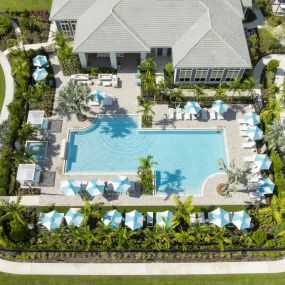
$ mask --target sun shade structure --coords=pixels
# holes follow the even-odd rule
[[[113,187],[115,192],[120,193],[126,193],[129,189],[131,186],[130,182],[128,177],[124,176],[116,176],[114,180],[111,183]]]
[[[126,213],[125,220],[125,225],[131,229],[134,230],[138,229],[143,227],[144,217],[141,213],[136,210],[133,211],[128,213]]]
[[[70,208],[67,213],[66,213],[64,217],[66,221],[67,225],[72,226],[80,227],[83,220],[83,214],[81,213],[79,208]]]
[[[259,170],[269,170],[272,162],[266,154],[259,154],[255,156],[254,163]]]
[[[188,101],[184,108],[185,112],[188,113],[195,115],[199,113],[201,110],[201,108],[198,102],[193,101],[189,102],[191,101]]]
[[[81,182],[78,180],[71,179],[67,179],[67,180],[61,182],[60,189],[63,194],[67,196],[74,196],[80,191],[81,187]]]
[[[48,73],[45,68],[39,68],[41,69],[37,69],[35,72],[34,70],[33,77],[35,81],[39,81],[43,80],[47,77]]]
[[[17,172],[17,176],[16,179],[21,183],[39,183],[40,179],[40,173],[41,169],[40,166],[39,166],[35,164],[19,164]]]
[[[232,218],[232,222],[237,228],[241,230],[244,229],[250,228],[251,221],[251,217],[243,210],[243,211],[234,212]]]
[[[105,225],[109,225],[112,228],[118,228],[120,225],[122,221],[122,216],[120,212],[116,210],[113,210],[105,212],[104,217],[103,215],[102,221]]]
[[[222,114],[226,112],[228,108],[227,104],[226,104],[221,100],[216,100],[218,101],[214,101],[212,104],[212,110],[219,114]]]
[[[105,182],[103,180],[97,179],[93,179],[88,182],[86,189],[87,192],[92,196],[102,195],[104,191],[105,187]]]
[[[246,132],[247,132],[248,137],[252,140],[257,141],[257,140],[261,140],[263,136],[263,133],[261,129],[256,126],[251,126],[253,127],[248,127]]]
[[[156,223],[162,227],[169,227],[173,224],[172,220],[173,216],[173,213],[169,211],[165,211],[163,212],[157,212],[156,215]]]
[[[258,115],[254,112],[249,112],[247,113],[243,116],[244,122],[248,124],[248,125],[255,126],[259,124],[260,122],[260,116]]]
[[[262,177],[264,178],[259,178],[257,184],[257,189],[262,195],[267,194],[273,194],[275,186],[275,185],[271,180],[271,179],[267,177]]]
[[[33,61],[33,65],[37,67],[41,67],[46,65],[48,64],[48,60],[47,60],[46,56],[42,55],[38,55],[31,61]]]
[[[221,228],[222,227],[226,225],[230,222],[230,217],[228,212],[221,208],[218,208],[213,211],[209,213],[208,214],[209,222],[216,225]]]
[[[60,228],[61,225],[64,217],[64,214],[63,213],[59,213],[55,210],[48,213],[44,213],[40,215],[39,223],[40,222],[41,222],[43,226],[47,228],[49,230],[56,229]]]
[[[95,97],[98,102],[100,103],[105,99],[106,95],[104,92],[98,89],[96,89],[96,90],[90,93],[90,95]]]
[[[31,124],[32,125],[41,129],[47,129],[48,127],[48,120],[45,116],[45,112],[42,110],[30,110],[28,114],[27,123]]]

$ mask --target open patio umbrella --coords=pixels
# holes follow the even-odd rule
[[[42,55],[38,55],[31,61],[33,61],[33,65],[37,67],[41,67],[46,65],[48,64],[48,60],[47,60],[46,56]]]
[[[222,227],[228,224],[230,221],[229,213],[223,209],[222,208],[218,208],[213,211],[209,213],[208,214],[209,222],[214,224],[221,228]]]
[[[108,225],[113,228],[118,228],[120,225],[122,221],[122,216],[120,212],[116,210],[113,210],[105,212],[104,216],[103,216],[102,220],[105,225]]]
[[[43,226],[47,228],[49,230],[56,229],[60,227],[63,219],[64,218],[64,214],[63,213],[59,213],[55,210],[48,213],[43,214],[40,220],[41,223],[42,221]]]
[[[105,182],[99,179],[92,179],[94,180],[90,180],[87,185],[86,190],[92,197],[94,196],[103,194],[105,187]]]
[[[274,188],[275,188],[275,184],[272,182],[270,178],[266,177],[261,177],[263,178],[259,178],[257,184],[257,189],[262,195],[267,194],[273,194]]]
[[[46,78],[48,74],[48,73],[45,68],[40,68],[42,69],[37,69],[33,74],[33,79],[34,77],[35,81],[40,81]]]
[[[213,102],[212,105],[212,110],[216,112],[217,113],[222,114],[226,112],[228,107],[227,104],[226,104],[221,100],[217,100]]]
[[[260,122],[260,116],[258,115],[254,112],[249,112],[245,114],[244,114],[243,118],[245,123],[249,124],[247,125],[255,126],[259,124]]]
[[[252,127],[248,127],[246,133],[247,131],[247,134],[250,139],[255,141],[260,140],[262,139],[263,133],[261,129],[256,126],[250,126]]]
[[[80,226],[83,220],[83,214],[81,213],[79,208],[70,208],[67,213],[66,213],[64,217],[68,225],[72,225],[77,227],[81,227]]]
[[[104,92],[98,89],[95,90],[88,95],[90,95],[96,97],[97,101],[100,103],[105,99],[106,95]]]
[[[269,170],[270,167],[272,162],[266,154],[259,154],[255,156],[254,163],[259,170]]]
[[[157,212],[156,217],[156,223],[162,227],[164,226],[169,227],[173,224],[172,223],[173,213],[169,211],[165,211],[163,212]]]
[[[139,212],[136,210],[134,210],[134,211],[126,213],[125,220],[125,225],[131,229],[134,230],[141,228],[143,225],[144,220],[144,216]]]
[[[251,218],[244,210],[242,211],[234,212],[233,215],[232,219],[232,223],[239,229],[241,230],[242,229],[250,228]]]
[[[185,112],[188,113],[195,115],[199,113],[201,110],[201,108],[198,102],[193,101],[189,102],[191,101],[188,101],[184,108]]]
[[[129,189],[131,186],[130,182],[128,177],[124,176],[116,176],[113,182],[111,182],[111,183],[113,187],[115,192],[120,193],[126,193]]]
[[[81,181],[73,179],[68,179],[66,180],[61,182],[60,189],[63,194],[67,196],[74,196],[80,191],[81,187]]]

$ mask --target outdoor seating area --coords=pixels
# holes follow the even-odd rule
[[[213,101],[212,108],[209,109],[205,108],[201,108],[198,102],[192,101],[188,101],[184,107],[185,108],[177,107],[175,108],[177,109],[172,108],[168,108],[167,118],[170,120],[197,120],[206,121],[210,119],[213,120],[224,120],[224,113],[226,113],[228,108],[226,104],[221,100]]]

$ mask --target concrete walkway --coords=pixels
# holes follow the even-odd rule
[[[245,29],[249,30],[257,28],[259,26],[263,25],[265,23],[265,19],[261,11],[258,7],[254,6],[253,5],[253,9],[252,9],[256,16],[256,20],[252,21],[254,22],[245,23],[244,26]]]
[[[107,276],[118,275],[197,275],[228,274],[245,274],[268,273],[277,273],[284,272],[285,266],[285,260],[275,261],[247,262],[216,262],[194,263],[35,263],[13,262],[0,259],[0,271],[3,272],[12,274],[35,275],[105,275]]]

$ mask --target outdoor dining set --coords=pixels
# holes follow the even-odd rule
[[[45,79],[48,75],[48,73],[45,67],[48,67],[49,64],[47,59],[46,56],[42,55],[38,55],[34,58],[33,59],[33,64],[36,68],[32,75],[35,81],[40,81]]]
[[[221,100],[217,100],[212,103],[212,108],[208,109],[204,108],[202,109],[199,104],[198,102],[192,101],[188,101],[184,107],[184,109],[179,107],[177,107],[174,111],[174,108],[168,108],[167,118],[170,119],[183,120],[200,120],[205,121],[209,119],[214,120],[224,120],[224,113],[226,113],[228,108],[227,104],[226,104]]]

